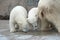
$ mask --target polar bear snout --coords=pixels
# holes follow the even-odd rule
[[[30,29],[26,27],[21,30],[24,32],[28,32],[29,30]]]
[[[28,32],[28,29],[26,28],[25,27],[22,31],[26,33]]]

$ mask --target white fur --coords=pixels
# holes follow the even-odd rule
[[[51,22],[55,25],[58,30],[59,33],[60,31],[60,0],[40,0],[38,4],[39,14],[40,19],[44,19],[45,21],[45,19]],[[41,15],[42,14],[45,16],[43,18]],[[42,11],[43,13],[41,13]]]
[[[10,14],[10,18],[9,22],[10,28],[10,32],[15,32],[16,31],[15,26],[16,25],[18,25],[19,26],[19,30],[21,30],[25,32],[28,31],[28,27],[29,27],[27,20],[27,11],[24,7],[20,6],[17,6],[13,8]]]
[[[38,9],[39,8],[35,7],[31,9],[30,10],[28,13],[28,22],[32,24],[33,28],[33,30],[37,29],[37,23],[38,17],[37,13],[38,15],[37,11],[38,13]]]

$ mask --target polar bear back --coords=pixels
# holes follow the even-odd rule
[[[21,23],[26,22],[27,12],[27,11],[24,7],[20,6],[17,6],[13,8],[10,15],[10,19],[14,19],[14,22],[15,20],[18,24],[20,22]]]
[[[41,10],[43,8],[41,7],[49,8],[47,7],[52,8],[56,11],[54,12],[59,12],[60,14],[60,0],[40,0],[38,3],[38,8]],[[41,9],[40,9],[40,8],[41,8]]]
[[[22,15],[27,17],[27,12],[25,8],[21,6],[17,6],[13,8],[10,15],[14,14],[14,17],[16,15],[20,15],[21,16]]]
[[[36,7],[35,7],[31,9],[28,14],[28,17],[33,17],[34,15],[34,18],[36,14],[37,15],[38,8]]]

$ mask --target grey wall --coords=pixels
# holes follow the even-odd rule
[[[33,7],[37,6],[38,0],[0,0],[0,15],[4,15],[2,16],[6,15],[10,15],[9,14],[11,10],[14,6],[20,5],[24,6],[27,10],[29,10]]]

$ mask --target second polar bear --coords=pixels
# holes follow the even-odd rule
[[[38,14],[38,8],[36,7],[32,8],[28,13],[28,21],[31,25],[32,23],[33,29],[34,30],[38,29],[37,28],[37,23],[38,17],[37,12]]]
[[[20,26],[19,27],[19,30],[21,30],[25,32],[27,32],[29,29],[29,25],[27,21],[27,11],[24,7],[20,6],[17,6],[13,8],[10,14],[10,18],[9,22],[10,28],[10,32],[15,32],[16,31],[15,26],[16,25]]]
[[[42,27],[45,27],[47,23],[46,21],[50,22],[55,25],[55,28],[58,30],[58,32],[60,32],[60,0],[39,0],[39,3],[38,3],[38,9],[39,9],[38,16],[43,22],[42,22]],[[44,24],[45,26],[43,26]],[[45,21],[46,20],[46,21]]]

